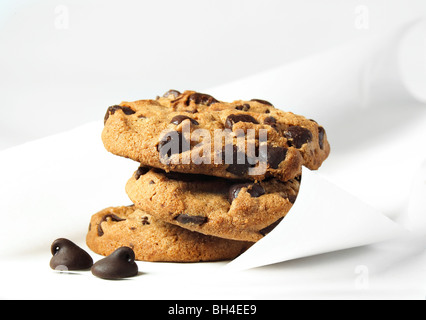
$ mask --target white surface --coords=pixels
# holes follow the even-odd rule
[[[222,272],[221,268],[225,263],[186,264],[138,263],[141,274],[135,278],[119,281],[105,281],[92,276],[90,272],[82,272],[75,274],[63,274],[52,271],[48,265],[50,254],[45,248],[31,255],[31,260],[26,255],[0,261],[1,272],[9,272],[9,276],[2,277],[1,297],[11,299],[188,299],[416,299],[423,300],[426,292],[425,285],[426,278],[424,270],[426,256],[423,246],[419,247],[417,241],[408,240],[391,243],[369,246],[290,261],[269,266],[235,273]],[[93,254],[95,260],[102,258]]]
[[[303,4],[291,4],[292,11],[281,10],[290,2],[276,1],[271,7],[246,0],[247,6],[231,6],[232,18],[221,15],[216,24],[194,28],[191,21],[176,17],[177,7],[168,2],[167,21],[183,20],[182,25],[174,24],[177,34],[207,35],[200,43],[206,45],[215,39],[219,48],[232,46],[225,59],[222,50],[208,51],[211,56],[175,54],[188,45],[188,41],[175,40],[168,24],[161,26],[155,24],[162,15],[146,15],[140,20],[137,9],[130,13],[127,1],[121,12],[129,13],[132,19],[114,12],[115,6],[96,6],[94,1],[61,3],[70,8],[69,30],[55,30],[55,0],[32,6],[24,5],[2,12],[1,43],[14,50],[0,52],[2,102],[1,133],[3,147],[33,139],[93,119],[98,120],[66,132],[2,151],[0,155],[0,211],[2,218],[0,230],[0,298],[144,298],[149,299],[338,298],[407,298],[424,299],[426,292],[426,258],[423,190],[426,179],[423,163],[426,159],[426,107],[407,90],[407,79],[413,79],[412,66],[406,59],[413,51],[399,42],[418,39],[412,29],[389,28],[420,14],[425,2],[389,1],[367,1],[371,19],[370,30],[353,29],[355,1],[348,1],[330,10],[333,1],[318,5],[312,0],[313,13],[306,12]],[[223,263],[187,264],[139,263],[141,275],[131,280],[105,281],[92,277],[90,273],[58,274],[48,267],[51,241],[59,237],[67,237],[83,247],[90,216],[105,207],[130,203],[123,187],[137,166],[135,162],[111,155],[104,150],[100,137],[105,106],[118,101],[153,97],[159,89],[208,88],[220,98],[265,98],[280,106],[313,118],[326,127],[332,147],[332,154],[320,170],[342,195],[335,204],[336,209],[347,196],[364,209],[362,221],[369,221],[368,211],[384,225],[395,226],[386,216],[413,232],[382,243],[297,259],[236,273],[225,271]],[[132,44],[138,32],[148,27],[158,33],[150,34],[154,49],[145,50]],[[289,41],[306,38],[307,44],[291,46],[285,41],[276,41],[278,31],[287,30],[298,18],[297,11],[311,23],[296,25],[281,37]],[[374,225],[359,228],[358,245],[383,239],[370,238]],[[345,221],[331,221],[323,232],[335,229],[328,239],[334,241]],[[241,42],[232,47],[235,37],[224,37],[231,25],[242,33]],[[361,38],[330,50],[321,50],[341,41],[349,35]],[[157,12],[166,3],[159,0],[158,5],[144,3],[146,12]],[[295,249],[295,255],[280,257],[284,260],[322,252],[313,250],[301,254]],[[327,250],[335,250],[346,247],[346,237]],[[273,69],[252,77],[241,77],[266,67]],[[207,18],[217,15],[224,3],[219,2],[218,7],[209,11]],[[177,41],[172,54],[157,54]],[[282,64],[319,50],[323,51],[292,63]],[[422,83],[425,73],[414,75],[415,83]],[[258,19],[252,27],[246,20],[250,14]],[[251,41],[263,44],[252,52]],[[168,78],[158,71],[160,66],[168,70]],[[250,60],[263,65],[250,64],[252,69],[244,74]],[[176,80],[183,65],[185,71],[183,79]],[[274,43],[271,55],[259,48],[267,48]],[[225,80],[244,78],[221,87]],[[109,51],[114,40],[120,50]],[[327,31],[320,37],[311,30]],[[317,248],[328,242],[318,239]],[[264,40],[264,31],[274,29]],[[140,69],[133,68],[140,57]],[[111,25],[112,11],[117,21]],[[93,26],[89,29],[89,21],[98,21]],[[394,55],[401,49],[406,55]]]

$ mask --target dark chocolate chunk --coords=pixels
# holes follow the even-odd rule
[[[207,222],[207,217],[201,216],[193,216],[185,214],[180,214],[174,219],[178,222],[184,224],[189,224],[189,223],[197,225],[201,225]]]
[[[135,254],[133,250],[129,247],[121,247],[116,250],[106,258],[100,260],[93,265],[91,269],[93,275],[100,278],[104,279],[113,280],[131,277],[138,275],[138,267],[135,261]]]
[[[265,191],[263,187],[259,184],[255,183],[255,184],[250,183],[247,183],[243,184],[237,184],[230,187],[228,195],[228,201],[232,204],[233,200],[237,198],[239,193],[240,193],[241,189],[246,188],[251,197],[260,197],[260,196],[265,194]]]
[[[141,218],[141,221],[142,225],[148,225],[150,224],[149,219],[147,216],[145,216]]]
[[[250,109],[250,105],[248,104],[242,104],[244,105],[240,105],[236,106],[236,109],[242,111],[248,111]]]
[[[267,116],[264,120],[264,124],[271,125],[275,125],[277,121],[274,117],[270,116],[268,118]]]
[[[109,116],[114,114],[117,110],[122,110],[125,115],[131,115],[136,113],[134,110],[129,107],[125,106],[124,106],[115,105],[108,108],[104,118],[104,124],[106,123],[109,118]]]
[[[271,106],[273,106],[273,104],[265,100],[257,99],[253,99],[250,101],[253,101],[263,104]]]
[[[51,252],[53,256],[50,261],[50,267],[55,270],[83,270],[91,268],[93,264],[93,260],[89,254],[84,250],[68,239],[61,238],[54,241],[51,246]]]
[[[183,115],[178,115],[174,117],[173,117],[170,123],[177,125],[184,121],[185,120],[189,119],[192,124],[195,125],[199,125],[199,123],[195,120],[187,116]]]
[[[135,174],[135,179],[138,180],[141,176],[146,174],[150,169],[151,168],[140,166],[137,170]]]
[[[271,126],[273,128],[277,131],[279,131],[277,126],[276,124],[277,120],[274,117],[270,116],[264,119],[264,124]]]
[[[263,187],[259,184],[255,183],[255,184],[250,185],[247,191],[251,196],[256,198],[261,196],[265,194],[265,191]]]
[[[322,151],[324,147],[324,142],[325,130],[324,128],[320,126],[318,129],[319,137],[319,145],[321,149]]]
[[[308,129],[298,126],[290,126],[284,133],[284,134],[288,140],[288,144],[289,146],[293,146],[299,149],[300,148],[305,144],[311,141],[312,141],[312,133]]]
[[[103,230],[101,226],[102,222],[106,222],[109,217],[111,220],[111,221],[118,222],[124,221],[127,219],[123,219],[114,214],[108,214],[104,216],[99,223],[97,229],[97,233],[100,237],[104,235],[104,234]]]
[[[166,92],[163,96],[165,98],[170,98],[168,97],[173,96],[174,100],[175,99],[180,95],[182,94],[179,91],[175,90],[170,90]]]
[[[294,204],[297,198],[297,195],[290,195],[286,198],[288,199],[290,203]]]
[[[247,183],[245,184],[237,184],[230,187],[228,195],[228,200],[231,204],[233,201],[233,200],[237,198],[239,193],[240,192],[242,188],[248,187],[250,184],[251,183]]]
[[[194,93],[190,95],[186,103],[188,106],[191,101],[192,101],[197,104],[201,104],[204,105],[209,106],[215,103],[216,103],[220,102],[213,97],[207,94],[199,93]]]
[[[238,147],[234,145],[233,147],[232,162],[230,163],[226,163],[227,161],[225,154],[225,152],[222,153],[222,157],[225,162],[225,164],[229,164],[229,165],[226,170],[228,172],[238,176],[243,176],[247,174],[249,169],[250,168],[254,167],[254,165],[250,163],[247,154],[238,150]]]
[[[288,150],[282,147],[275,147],[268,145],[266,149],[267,149],[267,153],[260,152],[259,157],[261,162],[266,162],[271,168],[276,169],[277,169],[280,163],[285,160],[287,153]],[[260,148],[261,152],[263,148]]]
[[[266,227],[258,232],[260,233],[260,234],[264,236],[265,236],[273,230],[283,219],[284,218],[281,218],[279,219],[267,227]]]
[[[258,123],[252,116],[244,114],[232,114],[228,116],[225,122],[225,128],[231,129],[232,130],[234,124],[238,122],[247,122],[251,123],[258,124]]]
[[[180,153],[184,152],[189,150],[190,144],[188,140],[184,136],[181,132],[171,131],[167,135],[163,137],[159,144],[158,143],[157,149],[160,154],[160,159],[170,158],[173,154]]]

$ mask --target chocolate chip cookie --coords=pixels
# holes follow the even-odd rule
[[[228,240],[196,233],[158,220],[140,209],[133,206],[127,207],[123,206],[106,208],[92,216],[86,241],[90,249],[99,254],[107,256],[120,247],[127,247],[132,248],[138,261],[165,262],[194,262],[227,260],[235,258],[251,246],[250,242]]]
[[[287,181],[299,176],[303,165],[313,170],[318,169],[329,154],[330,148],[324,128],[314,121],[292,113],[281,111],[265,100],[255,99],[248,101],[237,100],[231,103],[220,101],[209,95],[191,91],[179,92],[171,89],[165,95],[154,100],[142,100],[131,102],[123,102],[119,105],[109,107],[105,116],[105,125],[102,136],[106,149],[114,154],[132,159],[144,165],[161,169],[167,172],[176,172],[209,175],[230,179],[259,181],[273,177],[282,181]]]
[[[255,242],[263,237],[275,227],[289,211],[296,200],[300,183],[300,177],[284,182],[275,179],[270,179],[258,182],[229,180],[211,176],[185,174],[179,173],[167,173],[158,169],[151,169],[144,167],[140,167],[126,185],[126,192],[135,205],[145,211],[149,212],[155,217],[164,221],[187,229],[205,234],[229,239]]]

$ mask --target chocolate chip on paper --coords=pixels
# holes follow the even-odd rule
[[[50,267],[55,270],[68,271],[85,270],[91,268],[93,264],[93,260],[89,254],[84,250],[71,241],[67,239],[63,238],[59,238],[54,241],[51,246],[51,252],[53,256],[50,261]]]
[[[91,271],[94,276],[104,279],[110,280],[114,280],[132,277],[136,276],[138,273],[138,267],[135,261],[135,254],[133,250],[129,247],[122,247],[117,249],[107,257],[98,261],[92,266]]]

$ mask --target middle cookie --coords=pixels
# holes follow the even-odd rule
[[[209,176],[175,173],[167,173],[158,169],[140,167],[126,185],[126,191],[130,199],[137,207],[150,213],[157,218],[193,231],[228,239],[251,241],[258,241],[274,228],[290,210],[297,197],[300,184],[299,178],[284,182],[272,179],[256,183],[252,182],[238,182]]]

